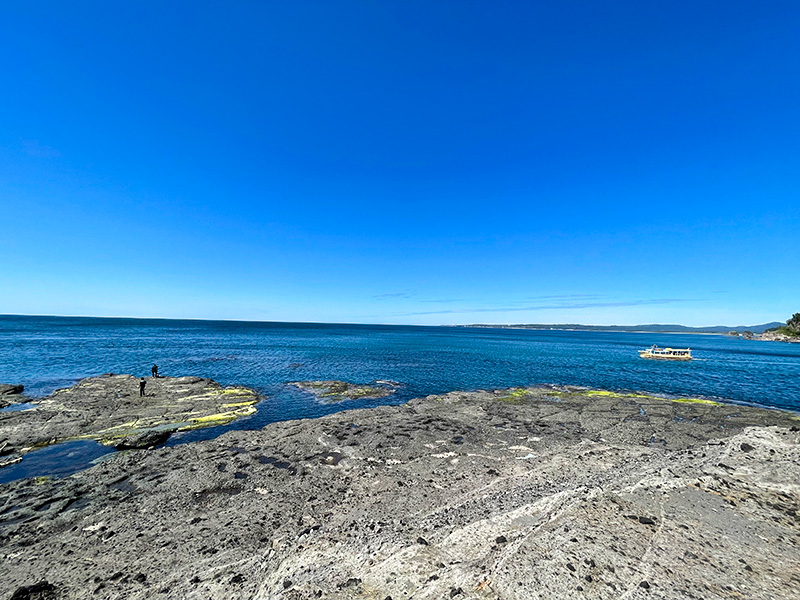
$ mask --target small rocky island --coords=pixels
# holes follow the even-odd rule
[[[32,450],[63,441],[91,439],[122,449],[149,447],[164,442],[172,432],[228,423],[237,418],[255,412],[255,405],[260,399],[256,392],[242,387],[224,387],[211,380],[198,377],[149,377],[145,379],[144,395],[140,397],[140,379],[130,375],[109,374],[82,380],[72,387],[59,390],[43,399],[31,400],[21,395],[22,386],[0,386],[0,397],[7,403],[29,403],[28,410],[0,411],[0,465],[21,459],[21,455]]]
[[[273,423],[258,431],[232,431],[212,440],[150,450],[130,450],[65,479],[37,478],[0,485],[0,598],[51,600],[80,598],[369,599],[451,598],[496,599],[796,599],[800,578],[800,421],[796,414],[689,398],[673,400],[644,395],[564,387],[450,393],[413,400],[404,405],[346,411],[315,419]],[[108,430],[110,420],[79,431]],[[70,408],[64,393],[51,398]]]
[[[308,381],[290,382],[289,384],[312,394],[323,402],[329,403],[360,399],[377,399],[391,395],[399,385],[395,382],[385,381],[377,381],[371,384],[356,384],[334,380],[326,380],[324,381]]]

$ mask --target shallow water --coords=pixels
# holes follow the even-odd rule
[[[175,435],[168,444],[210,438],[232,428],[257,429],[272,421],[319,416],[343,409],[402,403],[411,398],[457,390],[487,389],[540,384],[572,384],[605,389],[634,390],[667,395],[698,396],[800,410],[800,344],[765,342],[710,335],[559,331],[536,331],[471,328],[358,325],[0,316],[0,383],[23,383],[28,396],[43,396],[85,377],[108,372],[148,375],[154,361],[162,375],[195,375],[212,378],[225,385],[242,384],[269,396],[258,407],[258,413],[229,425]],[[286,381],[336,379],[359,383],[390,379],[402,384],[395,395],[375,401],[363,400],[324,405]],[[696,360],[689,362],[666,362],[640,359],[636,350],[652,345],[692,348]],[[37,452],[18,465],[21,469]]]

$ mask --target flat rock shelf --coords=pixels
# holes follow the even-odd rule
[[[405,598],[599,599],[702,598],[796,599],[800,572],[800,434],[797,414],[688,398],[679,400],[569,387],[547,387],[452,393],[413,400],[404,405],[342,412],[316,419],[273,423],[258,431],[232,431],[210,441],[123,453],[65,479],[28,479],[0,486],[0,597],[26,598],[400,599]]]
[[[130,375],[108,374],[83,380],[71,387],[59,390],[43,399],[33,400],[17,395],[11,396],[16,403],[29,407],[25,410],[0,412],[0,463],[13,461],[30,451],[64,441],[89,439],[121,448],[148,447],[165,441],[172,432],[228,423],[235,419],[255,412],[255,404],[261,399],[255,391],[241,387],[223,387],[212,380],[193,376],[145,378],[144,395],[140,395],[140,379]]]

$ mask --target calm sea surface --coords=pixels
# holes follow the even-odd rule
[[[174,435],[170,444],[214,437],[231,428],[254,429],[273,421],[325,415],[342,409],[401,403],[411,398],[456,390],[488,389],[539,384],[573,384],[603,389],[643,391],[656,394],[697,396],[800,410],[800,344],[751,341],[714,335],[657,334],[396,326],[0,316],[0,383],[23,383],[29,396],[43,396],[86,377],[110,372],[147,375],[154,361],[164,376],[195,375],[212,378],[225,385],[243,384],[267,395],[255,414],[227,426]],[[0,470],[0,482],[39,473],[66,474],[105,452],[92,443],[66,444],[29,454],[22,463]],[[337,379],[361,384],[383,379],[402,383],[396,395],[378,401],[350,401],[336,405],[324,404],[286,383],[291,381]],[[652,345],[692,348],[696,360],[689,362],[664,362],[640,359],[636,350]]]

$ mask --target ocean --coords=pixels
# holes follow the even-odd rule
[[[722,401],[760,405],[800,411],[800,344],[756,341],[718,335],[494,329],[479,328],[63,317],[0,316],[0,383],[22,383],[28,396],[41,397],[86,377],[112,372],[147,376],[155,362],[163,376],[195,375],[212,378],[224,385],[240,384],[257,390],[266,396],[255,414],[225,426],[173,435],[167,445],[214,437],[230,429],[256,429],[274,421],[321,416],[344,409],[370,407],[379,404],[400,404],[412,398],[458,390],[490,389],[543,384],[570,384],[610,390],[629,390],[669,396],[698,396]],[[29,454],[22,463],[0,470],[0,482],[34,474],[62,475],[77,470],[108,451],[91,442],[64,444]],[[286,382],[331,379],[362,383],[388,379],[400,383],[396,394],[379,400],[356,400],[333,404],[322,403]],[[639,359],[637,350],[652,345],[692,348],[695,359],[690,362],[665,362]]]

